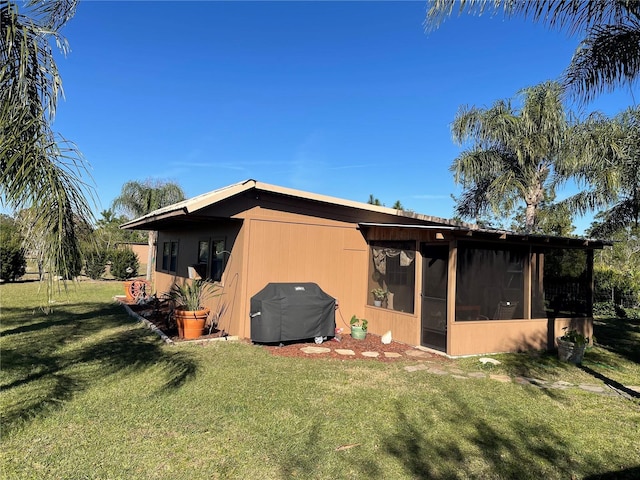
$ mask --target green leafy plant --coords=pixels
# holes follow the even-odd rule
[[[565,332],[560,338],[560,340],[573,343],[579,346],[586,345],[589,341],[589,337],[587,337],[583,334],[574,329],[569,330],[568,327],[564,327]]]
[[[23,247],[15,244],[10,244],[6,245],[0,245],[0,279],[7,281],[13,281],[25,274],[26,268],[26,261]]]
[[[388,291],[381,288],[376,288],[371,291],[371,292],[375,300],[377,300],[381,301],[385,300],[388,294]]]
[[[103,274],[105,273],[107,260],[108,256],[108,249],[98,249],[100,250],[93,251],[87,254],[85,258],[85,274],[92,279],[96,280],[101,279]]]
[[[137,276],[139,265],[139,261],[137,256],[131,249],[116,249],[111,251],[109,255],[111,262],[111,273],[117,280],[125,280]]]
[[[206,299],[221,295],[217,293],[218,288],[213,283],[202,280],[196,280],[182,284],[173,283],[170,291],[165,294],[168,298],[174,302],[177,308],[188,311],[196,311],[202,309]]]
[[[365,319],[358,319],[354,314],[350,320],[350,326],[353,327],[359,327],[364,331],[368,330],[367,329],[368,321]]]

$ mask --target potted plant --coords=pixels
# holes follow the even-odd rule
[[[562,361],[567,361],[576,364],[581,364],[584,357],[586,347],[589,341],[588,337],[574,329],[569,330],[568,327],[564,327],[565,332],[562,336],[557,338],[558,348],[558,358]]]
[[[383,301],[387,298],[388,294],[388,291],[381,288],[376,288],[371,291],[374,299],[374,304],[377,308],[381,306]]]
[[[213,296],[217,296],[216,292],[217,288],[212,283],[202,280],[196,280],[182,284],[174,283],[167,295],[175,304],[174,314],[178,328],[179,337],[186,339],[193,339],[201,337],[210,309],[203,306],[206,299]]]
[[[365,319],[358,319],[354,314],[350,320],[351,334],[352,338],[361,340],[366,338],[368,321]]]

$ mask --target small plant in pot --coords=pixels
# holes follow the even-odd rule
[[[374,305],[378,307],[382,306],[382,302],[386,299],[388,295],[388,291],[381,288],[376,288],[371,291],[374,299]]]
[[[562,336],[557,338],[558,348],[558,358],[562,361],[567,361],[576,364],[581,364],[584,357],[586,347],[589,341],[588,337],[574,329],[569,330],[568,327],[564,327],[565,332]]]
[[[207,299],[218,295],[216,292],[218,288],[213,284],[203,280],[196,280],[182,284],[174,283],[167,295],[168,298],[174,302],[175,306],[174,314],[180,338],[189,339],[195,339],[202,335],[207,318],[210,312],[209,308],[204,307],[204,304]]]
[[[352,338],[361,340],[366,338],[368,321],[365,319],[358,319],[354,314],[350,320],[351,334]]]

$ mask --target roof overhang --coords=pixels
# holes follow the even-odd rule
[[[387,207],[349,200],[268,184],[251,179],[203,194],[154,211],[148,214],[123,224],[120,228],[129,229],[156,230],[159,224],[164,224],[168,220],[174,220],[179,217],[192,216],[198,211],[235,196],[254,189],[257,196],[263,192],[303,200],[356,209],[367,212],[381,213],[395,216],[401,221],[409,223],[422,223],[455,226],[472,226],[462,222],[419,214],[414,212],[399,210]]]
[[[487,229],[477,227],[438,225],[421,225],[390,223],[376,223],[362,222],[357,225],[362,228],[416,229],[418,230],[449,231],[459,238],[469,239],[473,237],[480,241],[507,241],[540,245],[545,245],[559,247],[581,248],[586,249],[601,249],[605,246],[612,246],[613,242],[605,240],[563,237],[535,234],[523,234],[501,230]]]
[[[466,227],[453,226],[449,225],[430,225],[408,224],[399,224],[381,223],[361,222],[357,224],[361,227],[369,228],[373,227],[388,228],[404,228],[409,229],[432,230],[453,230],[470,231],[470,229]]]

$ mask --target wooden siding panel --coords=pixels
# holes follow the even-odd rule
[[[453,356],[533,350],[550,349],[554,347],[555,338],[562,335],[563,327],[568,326],[581,330],[588,336],[592,336],[592,320],[587,318],[578,319],[553,319],[509,320],[466,322],[455,322],[449,327],[450,347],[448,354]]]
[[[418,315],[404,313],[382,308],[371,306],[366,306],[365,311],[365,317],[369,322],[368,328],[370,333],[382,335],[391,329],[393,340],[412,345],[420,345],[420,319]]]
[[[367,250],[366,243],[355,226],[321,225],[264,220],[264,217],[250,220],[249,258],[247,290],[248,299],[270,282],[313,282],[318,284],[325,292],[338,300],[339,309],[336,313],[336,325],[344,327],[342,319],[347,323],[353,314],[361,316],[364,312],[366,281],[367,275],[366,266]],[[345,244],[353,248],[346,249]],[[361,249],[352,249],[359,245]],[[247,319],[249,313],[247,304]]]

